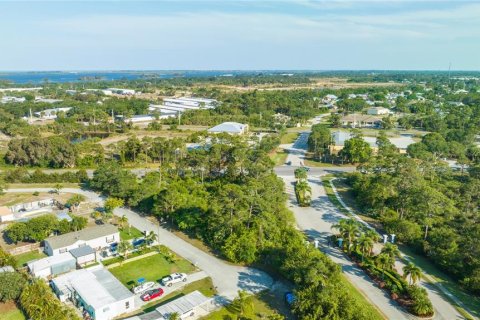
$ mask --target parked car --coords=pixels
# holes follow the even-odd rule
[[[291,163],[293,162],[289,161],[285,163],[289,166],[293,164]]]
[[[284,296],[285,302],[289,307],[293,307],[292,306],[296,300],[296,298],[293,292],[286,292]]]
[[[155,282],[147,282],[142,284],[138,286],[137,286],[132,289],[133,293],[137,294],[142,293],[152,288],[155,284]]]
[[[141,296],[140,298],[144,301],[149,301],[154,299],[163,295],[164,293],[163,289],[159,288],[155,289],[153,289],[148,291],[142,295]]]
[[[164,286],[168,286],[169,287],[176,283],[181,282],[186,282],[187,280],[187,275],[184,273],[175,273],[163,278],[161,281]]]

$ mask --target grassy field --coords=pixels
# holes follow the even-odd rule
[[[26,203],[40,200],[45,199],[54,198],[60,202],[64,202],[72,196],[72,194],[66,193],[62,193],[58,195],[56,194],[51,194],[44,192],[42,192],[37,195],[33,195],[32,193],[5,193],[0,196],[0,206],[10,206],[21,203]],[[10,188],[15,188],[10,185],[7,186]]]
[[[278,299],[276,298],[268,292],[262,292],[252,297],[252,304],[253,308],[247,312],[247,318],[252,319],[267,319],[267,315],[268,316],[275,313],[285,314],[285,310],[286,306],[283,302],[283,299]],[[224,307],[219,310],[212,313],[200,319],[204,320],[213,320],[238,319],[238,312],[233,304],[228,306]],[[294,319],[288,312],[285,317],[285,319]]]
[[[121,240],[130,240],[132,239],[144,237],[144,234],[139,230],[134,227],[129,227],[131,228],[125,227],[124,229],[120,229],[120,236]]]
[[[330,175],[326,175],[321,177],[324,188],[329,199],[337,208],[345,214],[349,214],[348,210],[346,210],[338,200],[335,195],[331,186],[330,181],[330,180],[334,178],[334,177]]]
[[[19,310],[13,302],[10,302],[6,303],[0,303],[0,320],[25,320],[26,318],[23,313]]]
[[[16,255],[15,258],[17,261],[17,266],[20,267],[24,266],[27,262],[38,259],[46,257],[46,254],[42,252],[36,251],[32,251],[30,252],[25,253],[18,255]]]
[[[297,132],[288,132],[281,136],[281,144],[289,144],[294,142],[298,137],[299,133]]]
[[[173,263],[168,261],[162,254],[156,254],[131,262],[127,262],[120,266],[109,269],[109,271],[127,287],[130,288],[135,284],[136,280],[142,277],[146,279],[146,281],[158,281],[170,274],[176,272],[182,272],[189,273],[195,270],[195,267],[188,261],[177,256],[175,261]]]

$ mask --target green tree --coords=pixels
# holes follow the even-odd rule
[[[20,273],[16,272],[2,272],[0,275],[0,302],[6,302],[12,300],[16,300],[20,295],[26,282],[25,278]]]
[[[356,239],[356,245],[362,254],[362,261],[363,263],[364,256],[369,256],[373,248],[374,242],[372,238],[362,233],[359,238]]]
[[[295,191],[299,205],[303,207],[308,206],[310,205],[311,201],[311,188],[307,181],[303,180],[301,180],[295,183]]]
[[[339,220],[336,224],[332,225],[332,229],[337,229],[340,233],[341,236],[347,241],[343,242],[347,249],[348,253],[352,252],[351,251],[351,247],[360,230],[359,225],[357,221],[351,218],[349,219],[343,219]]]
[[[119,198],[113,197],[108,197],[105,201],[104,205],[105,209],[108,213],[112,213],[113,212],[115,208],[120,207],[124,205],[124,200]]]
[[[124,259],[127,259],[129,253],[133,248],[132,244],[129,241],[123,240],[119,242],[118,248],[118,252],[122,255]]]
[[[239,317],[244,317],[253,315],[254,309],[253,300],[251,295],[245,291],[243,290],[239,290],[238,293],[238,297],[235,298],[232,303],[232,306],[235,311]]]
[[[421,278],[422,274],[421,269],[417,266],[415,265],[411,262],[408,263],[408,264],[403,267],[403,274],[404,278],[410,277],[410,284],[414,284]]]
[[[380,252],[389,256],[393,259],[400,256],[400,252],[397,245],[387,242],[382,248]]]
[[[363,163],[367,162],[370,158],[372,154],[372,150],[368,143],[360,137],[353,137],[352,139],[346,140],[344,144],[344,148],[340,151],[340,155],[347,161],[353,164],[356,163]]]

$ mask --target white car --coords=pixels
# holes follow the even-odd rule
[[[136,294],[142,293],[150,289],[155,286],[155,282],[146,282],[141,285],[137,286],[132,289],[133,293]]]
[[[175,273],[163,278],[161,281],[164,286],[166,286],[170,287],[174,284],[180,282],[186,282],[187,280],[187,275],[184,273]]]

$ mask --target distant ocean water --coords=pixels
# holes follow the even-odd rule
[[[0,72],[0,81],[5,80],[20,84],[25,84],[29,83],[36,84],[46,82],[46,81],[56,83],[91,81],[131,80],[140,79],[165,79],[177,77],[201,77],[230,76],[244,74],[257,74],[262,71],[96,71],[86,72],[82,71],[76,72],[62,72]]]

